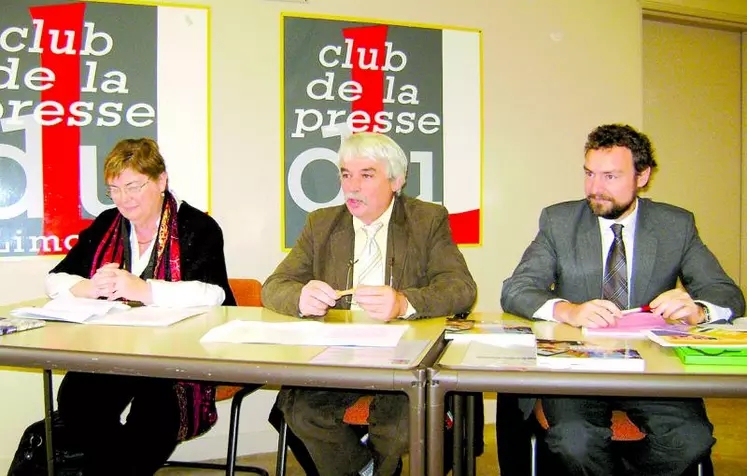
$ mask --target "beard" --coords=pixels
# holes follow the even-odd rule
[[[589,195],[585,198],[594,215],[605,219],[616,220],[632,208],[636,198],[634,195],[629,201],[623,203],[614,201],[610,196],[596,194],[598,195]]]

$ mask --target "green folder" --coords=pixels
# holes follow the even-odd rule
[[[747,365],[747,348],[704,348],[682,347],[675,347],[674,349],[681,361],[685,364],[708,365]]]

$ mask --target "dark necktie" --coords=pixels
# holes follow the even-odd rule
[[[628,308],[628,288],[626,258],[626,254],[622,234],[623,225],[614,223],[611,227],[614,234],[614,240],[610,248],[606,263],[606,270],[603,283],[602,294],[602,298],[610,301],[617,305],[618,308],[622,310]]]

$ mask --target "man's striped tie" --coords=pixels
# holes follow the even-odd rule
[[[366,241],[361,254],[356,265],[357,271],[357,285],[383,285],[383,272],[383,259],[381,251],[375,239],[376,234],[382,227],[384,223],[378,222],[373,223],[362,227],[367,236]]]
[[[626,254],[622,234],[623,225],[614,223],[611,227],[614,234],[614,239],[607,258],[602,291],[602,298],[615,303],[620,310],[628,309],[628,282],[627,277]]]

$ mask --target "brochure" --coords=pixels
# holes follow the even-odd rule
[[[447,321],[445,339],[457,342],[473,342],[475,341],[492,344],[511,345],[523,345],[534,346],[537,341],[531,327],[527,325],[498,323],[485,323],[465,320],[451,321]],[[465,323],[473,323],[470,325],[465,325]],[[462,327],[455,327],[456,324]]]
[[[20,318],[0,318],[0,335],[5,335],[36,328],[42,327],[46,324],[43,320]]]
[[[646,332],[646,336],[653,341],[665,347],[711,347],[720,348],[747,347],[747,332],[735,330],[731,330],[720,327],[696,326],[666,329],[654,329]]]
[[[537,366],[555,369],[568,369],[602,371],[644,371],[646,362],[636,350],[627,348],[611,348],[579,341],[567,341],[543,339],[537,339]]]

